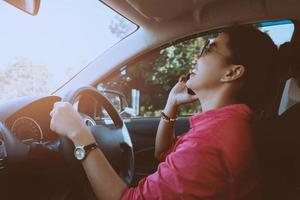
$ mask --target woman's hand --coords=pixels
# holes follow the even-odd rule
[[[190,103],[191,103],[197,100],[198,99],[196,95],[192,95],[188,94],[187,89],[188,89],[186,85],[186,76],[181,76],[179,79],[179,80],[171,90],[169,94],[167,102],[164,110],[165,114],[171,118],[175,118],[177,117],[178,107],[183,104]]]
[[[127,186],[118,175],[111,166],[100,149],[99,148],[89,153],[85,160],[81,162],[84,169],[94,191],[98,199],[120,199],[125,190],[126,190]],[[80,115],[75,111],[70,103],[62,102],[58,102],[54,104],[53,109],[50,114],[52,118],[50,128],[54,131],[63,136],[67,136],[68,138],[72,140],[75,146],[80,145],[86,145],[96,142],[92,134],[84,123],[81,119]],[[113,193],[111,188],[114,188]]]
[[[186,84],[186,76],[181,76],[176,84],[171,90],[167,101],[167,105],[171,105],[172,106],[177,107],[183,104],[190,103],[191,103],[197,100],[198,99],[196,95],[192,95],[188,94]]]
[[[72,140],[75,144],[79,142],[80,143],[87,143],[87,141],[93,141],[93,138],[87,126],[85,125],[80,116],[73,108],[71,104],[66,102],[56,102],[53,107],[53,110],[50,112],[51,120],[50,126],[51,130],[52,130],[60,135],[65,136]]]

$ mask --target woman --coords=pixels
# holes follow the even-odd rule
[[[99,199],[234,199],[259,199],[259,177],[256,166],[256,160],[250,123],[253,116],[253,110],[263,108],[272,93],[269,86],[272,82],[270,74],[278,50],[268,35],[250,26],[233,27],[222,33],[211,43],[205,46],[196,65],[191,72],[190,79],[182,77],[170,92],[157,132],[155,148],[155,156],[162,161],[158,167],[157,172],[141,180],[136,188],[127,188],[126,184],[120,179],[107,161],[99,148],[92,150],[82,162],[84,168],[95,193]],[[78,114],[69,103],[60,102],[55,104],[51,114],[51,129],[56,132],[71,139],[75,146],[94,144],[95,140],[89,130],[80,119]],[[178,109],[181,105],[195,101],[199,99],[203,112],[196,114],[190,118],[191,129],[184,135],[176,139],[174,135],[174,126]],[[188,94],[187,88],[193,90],[195,95]]]

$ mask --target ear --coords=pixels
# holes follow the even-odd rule
[[[221,78],[220,81],[223,82],[228,82],[239,79],[240,78],[244,75],[245,71],[245,67],[242,65],[231,65],[229,68]]]

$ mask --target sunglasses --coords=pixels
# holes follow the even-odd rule
[[[228,59],[228,56],[225,55],[221,53],[215,49],[216,43],[215,44],[214,40],[210,39],[208,39],[205,43],[201,50],[200,51],[199,56],[198,54],[198,58],[199,58],[210,52],[214,52],[218,54],[227,59]]]

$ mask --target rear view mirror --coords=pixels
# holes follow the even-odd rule
[[[34,16],[38,13],[40,5],[40,0],[3,0],[10,4],[16,7],[29,14]]]

